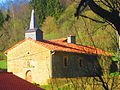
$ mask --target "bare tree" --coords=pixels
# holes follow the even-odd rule
[[[119,36],[120,34],[120,0],[98,0],[98,1],[108,8],[110,8],[108,10],[103,8],[103,7],[98,4],[100,3],[96,3],[95,0],[81,0],[81,1],[77,9],[75,16],[79,16],[80,14],[87,6],[88,5],[92,11],[104,19],[110,23],[112,23],[117,31],[118,31]]]

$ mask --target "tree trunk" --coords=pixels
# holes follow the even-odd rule
[[[92,11],[104,19],[105,19],[114,25],[116,29],[117,30],[119,35],[120,35],[120,18],[119,14],[120,12],[116,10],[112,9],[114,10],[110,12],[97,5],[94,0],[81,0],[81,1],[77,9],[75,16],[79,16],[80,11],[81,13],[80,9],[86,4],[89,6]]]
[[[117,30],[119,35],[120,35],[120,20],[119,11],[113,10],[115,11],[110,12],[104,9],[99,6],[92,0],[90,0],[89,3],[90,4],[88,4],[92,11],[101,17],[105,19],[114,25],[116,29]]]

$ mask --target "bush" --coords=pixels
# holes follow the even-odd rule
[[[119,72],[112,72],[114,73],[110,73],[110,76],[119,76]]]

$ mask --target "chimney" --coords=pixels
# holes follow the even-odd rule
[[[67,43],[71,43],[76,44],[76,36],[73,36],[71,35],[67,37]]]

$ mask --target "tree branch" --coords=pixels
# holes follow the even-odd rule
[[[85,18],[87,18],[98,23],[106,23],[103,21],[96,20],[94,19],[84,15],[79,15]]]
[[[80,9],[85,2],[89,1],[88,6],[89,4],[90,9],[95,13],[101,17],[105,19],[111,23],[115,26],[117,31],[118,31],[118,32],[120,36],[120,20],[119,11],[117,9],[113,9],[113,11],[111,11],[111,12],[104,9],[98,5],[96,4],[94,0],[81,0],[80,4],[79,5],[75,14],[75,16],[79,16],[80,12],[79,14]],[[109,2],[108,1],[108,3],[109,3]]]

